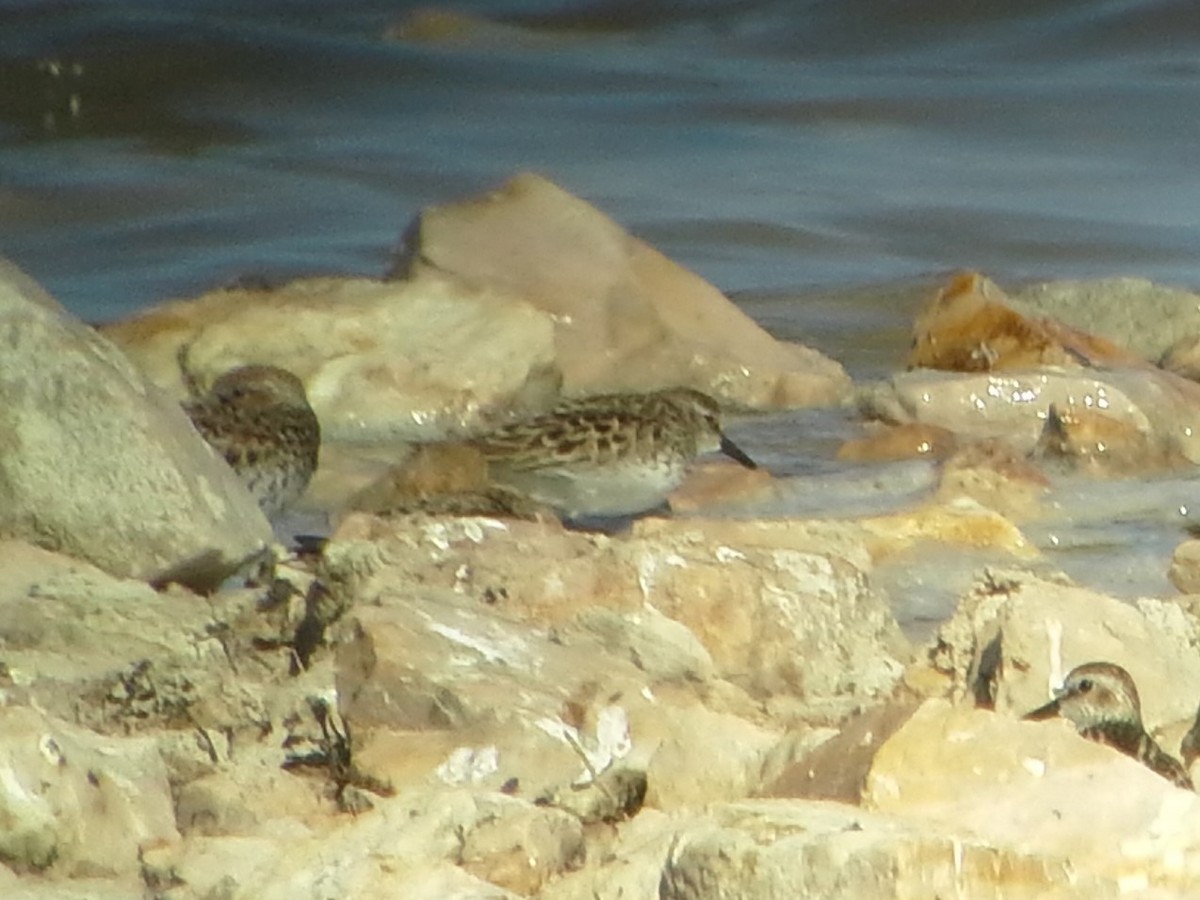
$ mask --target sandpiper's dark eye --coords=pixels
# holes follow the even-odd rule
[[[1088,693],[1093,687],[1093,681],[1087,677],[1078,681],[1078,691],[1081,693]]]

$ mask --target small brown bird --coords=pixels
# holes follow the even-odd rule
[[[247,365],[225,372],[212,385],[208,395],[185,403],[184,408],[199,433],[228,463],[242,479],[266,516],[274,517],[291,505],[303,494],[317,466],[321,436],[319,422],[308,401],[303,383],[294,374],[278,367],[263,365]]]
[[[682,482],[690,464],[699,454],[720,451],[751,470],[757,465],[721,431],[719,406],[713,398],[692,389],[679,388],[647,393],[610,394],[563,402],[548,413],[501,427],[470,442],[485,458],[492,481],[573,518],[581,516],[618,516],[638,514],[659,505]]]
[[[1044,720],[1057,715],[1071,721],[1083,737],[1111,747],[1133,758],[1179,787],[1195,790],[1187,770],[1174,758],[1164,752],[1144,728],[1141,716],[1140,700],[1134,680],[1125,669],[1112,663],[1093,662],[1074,667],[1052,701],[1022,717],[1027,720]]]

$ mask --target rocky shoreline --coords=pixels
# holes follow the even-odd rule
[[[1200,880],[1198,798],[1062,721],[1022,722],[1074,665],[1098,659],[1125,667],[1137,683],[1147,730],[1174,756],[1200,702],[1200,543],[1181,534],[1169,574],[1180,593],[1130,602],[1073,582],[1049,564],[1025,532],[1055,513],[1046,497],[1063,472],[1103,490],[1125,479],[1188,471],[1200,457],[1200,387],[1189,379],[1200,311],[1197,295],[1132,281],[1001,288],[974,272],[947,277],[915,320],[912,353],[887,380],[855,384],[834,359],[771,336],[714,289],[545,179],[523,174],[490,195],[423,211],[387,278],[313,278],[278,286],[240,285],[164,305],[93,332],[11,265],[0,268],[0,315],[11,342],[0,360],[0,566],[0,895],[9,898],[504,898],[1186,897]],[[705,461],[671,499],[672,516],[647,516],[609,534],[567,529],[551,516],[433,516],[378,496],[380,474],[406,466],[395,484],[423,495],[460,477],[455,456],[435,460],[412,449],[546,409],[561,398],[678,386],[705,391],[731,410],[766,417],[815,406],[837,407],[863,426],[838,454],[866,468],[891,460],[934,460],[935,482],[907,503],[861,515],[760,515],[797,488],[791,478]],[[247,362],[280,366],[301,377],[325,437],[306,512],[330,521],[321,549],[282,553],[252,497],[196,435],[177,405],[198,385]],[[904,633],[896,615],[899,570],[939,573],[940,560],[989,553],[928,639]]]

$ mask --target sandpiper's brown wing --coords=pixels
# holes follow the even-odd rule
[[[1146,734],[1138,756],[1139,760],[1149,768],[1179,787],[1194,791],[1195,787],[1187,770],[1178,760],[1163,751],[1150,735]]]
[[[583,463],[603,463],[627,453],[633,444],[643,438],[661,440],[664,423],[647,406],[645,397],[634,395],[605,395],[561,404],[551,411],[528,419],[503,426],[470,441],[491,464],[521,471]]]
[[[1152,737],[1139,724],[1131,722],[1107,722],[1100,726],[1084,729],[1080,733],[1085,737],[1112,747],[1136,760],[1179,787],[1191,790],[1195,789],[1189,774],[1180,762],[1163,751]]]

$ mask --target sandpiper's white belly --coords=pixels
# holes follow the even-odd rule
[[[626,463],[610,462],[600,465],[549,466],[530,470],[514,471],[501,465],[492,467],[491,476],[496,483],[512,488],[570,517],[631,515],[649,510],[661,505],[671,491],[681,483],[686,472],[683,460],[660,461],[642,461]]]

